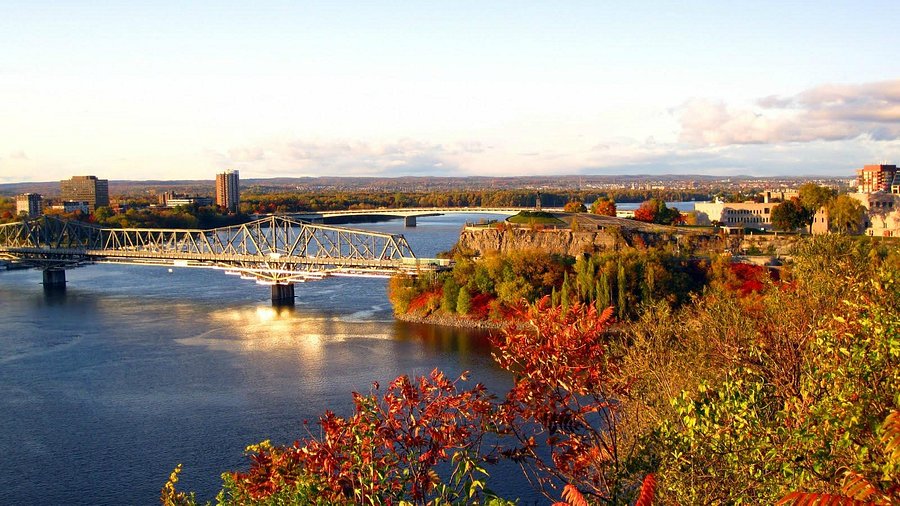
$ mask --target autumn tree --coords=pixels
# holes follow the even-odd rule
[[[635,212],[634,220],[667,225],[678,224],[681,220],[681,214],[675,207],[671,208],[667,207],[664,201],[657,199],[651,199],[642,203],[640,207]]]
[[[218,504],[458,504],[489,499],[494,496],[485,489],[485,455],[480,452],[493,407],[490,398],[480,384],[468,389],[459,388],[466,375],[452,381],[436,370],[427,377],[412,379],[402,376],[393,381],[382,396],[377,383],[370,395],[354,394],[354,413],[346,419],[328,411],[319,420],[321,436],[310,436],[289,446],[275,446],[266,441],[248,448],[250,467],[247,471],[223,474],[224,487]],[[164,504],[193,504],[193,498],[175,490],[177,469],[161,493]]]
[[[880,451],[879,425],[897,406],[900,387],[900,334],[896,315],[900,305],[900,289],[895,272],[871,261],[870,245],[846,237],[832,236],[808,239],[794,250],[793,280],[786,284],[765,284],[762,291],[737,298],[711,290],[700,303],[683,314],[684,321],[659,313],[647,316],[646,325],[654,330],[635,333],[634,362],[665,381],[634,385],[647,398],[658,397],[651,407],[661,415],[658,444],[660,461],[657,477],[665,494],[674,503],[773,504],[793,490],[813,490],[830,497],[840,494],[841,479],[849,469],[879,490],[895,490],[900,484],[900,468]],[[653,385],[676,395],[656,396]],[[647,335],[655,335],[658,341],[644,342]],[[639,366],[630,371],[641,377]]]
[[[585,204],[579,200],[570,200],[565,204],[563,208],[564,212],[569,213],[582,213],[587,211]]]
[[[493,341],[496,348],[495,358],[500,366],[516,373],[516,383],[500,406],[496,416],[501,433],[513,439],[515,446],[503,449],[503,455],[520,463],[527,476],[549,498],[559,497],[561,486],[565,496],[601,504],[625,504],[637,497],[645,472],[637,463],[640,439],[625,429],[622,411],[630,394],[630,380],[620,367],[614,344],[607,332],[613,313],[611,306],[601,311],[591,304],[574,303],[567,308],[560,306],[552,307],[547,297],[536,304],[521,310],[519,318],[526,325],[509,329]]]
[[[611,216],[615,217],[617,209],[615,201],[612,200],[606,197],[601,197],[594,201],[591,206],[591,212],[598,215]]]

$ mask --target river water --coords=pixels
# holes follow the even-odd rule
[[[243,447],[267,439],[282,445],[304,435],[303,420],[315,421],[327,408],[348,415],[352,407],[350,391],[368,392],[373,380],[385,385],[399,374],[422,375],[437,367],[452,376],[468,370],[491,391],[502,394],[511,384],[510,376],[494,366],[484,332],[401,323],[392,317],[384,279],[334,278],[298,285],[295,308],[272,308],[269,288],[206,269],[95,265],[67,271],[68,289],[62,294],[44,294],[39,270],[0,271],[0,504],[156,504],[161,485],[178,462],[184,465],[179,488],[196,491],[200,500],[212,499],[219,487],[221,471],[246,468]],[[353,227],[405,234],[417,256],[428,257],[453,246],[463,222],[484,219],[483,214],[419,218],[417,228],[405,229],[400,220]],[[533,498],[514,471],[502,468],[491,473],[502,495]]]

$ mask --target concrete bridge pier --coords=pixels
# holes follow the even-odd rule
[[[293,284],[276,284],[271,286],[272,305],[293,305],[294,303],[295,293]]]
[[[49,268],[43,270],[43,285],[45,289],[65,289],[66,281],[65,270],[60,268]]]
[[[405,216],[404,221],[405,227],[415,227],[417,226],[416,217],[414,216]]]

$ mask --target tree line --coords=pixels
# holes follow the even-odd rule
[[[642,202],[653,198],[670,201],[704,200],[709,198],[709,193],[680,190],[574,190],[570,191],[521,189],[517,190],[462,190],[427,192],[342,192],[246,192],[242,194],[241,211],[245,213],[296,212],[315,212],[332,210],[419,207],[534,207],[539,197],[542,207],[562,207],[571,201],[592,202],[603,197],[616,202]]]

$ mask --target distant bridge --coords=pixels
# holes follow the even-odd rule
[[[523,211],[535,211],[535,207],[452,207],[448,208],[440,207],[429,207],[425,208],[394,208],[360,209],[303,213],[290,213],[283,215],[309,221],[323,221],[329,218],[334,218],[358,216],[379,216],[404,218],[404,222],[407,227],[413,227],[417,225],[416,217],[436,216],[447,214],[497,214],[513,216]],[[562,212],[562,209],[552,208],[546,208],[542,211],[551,212]]]
[[[43,269],[45,287],[65,285],[65,268],[91,263],[116,263],[211,268],[271,286],[273,302],[294,300],[294,284],[331,276],[367,276],[386,277],[397,272],[435,271],[449,266],[448,259],[417,259],[403,235],[382,233],[296,221],[282,216],[272,216],[241,225],[204,230],[188,229],[113,229],[46,216],[0,226],[0,259]]]

